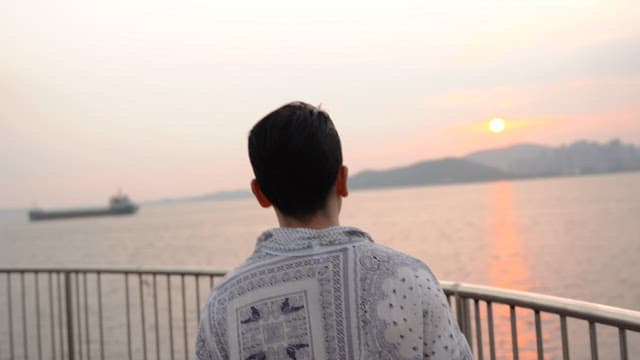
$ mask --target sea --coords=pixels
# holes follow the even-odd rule
[[[376,242],[407,253],[426,262],[439,279],[527,291],[593,302],[640,311],[640,172],[599,175],[402,188],[352,191],[342,204],[341,224],[358,227],[369,233]],[[253,198],[222,201],[169,203],[143,206],[135,216],[74,219],[31,223],[24,212],[0,214],[0,267],[124,267],[232,269],[251,254],[257,237],[264,230],[278,225],[272,210],[261,208]],[[638,348],[639,337],[629,337],[631,350]],[[544,339],[557,336],[557,329],[547,333]],[[554,348],[548,358],[557,358],[559,349]],[[617,358],[617,348],[611,357],[601,354],[601,358]],[[577,332],[586,329],[586,325],[576,325]],[[614,340],[606,346],[618,346]],[[505,334],[505,348],[509,344]]]

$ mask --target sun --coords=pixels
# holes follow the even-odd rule
[[[489,127],[490,131],[497,134],[497,133],[501,133],[505,128],[505,121],[501,118],[493,118],[493,119],[489,121]]]

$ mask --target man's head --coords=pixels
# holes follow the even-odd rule
[[[338,175],[344,171],[346,177],[346,170],[342,170],[342,156],[340,139],[328,113],[303,102],[293,102],[280,107],[263,118],[250,131],[248,145],[250,159],[256,179],[253,186],[254,193],[259,192],[269,201],[260,203],[264,206],[271,204],[284,215],[302,221],[306,220],[325,208],[331,192],[335,187]],[[346,196],[346,179],[345,188],[342,196]]]

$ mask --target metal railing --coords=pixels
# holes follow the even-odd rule
[[[103,269],[64,269],[22,268],[18,269],[0,269],[0,284],[5,291],[0,297],[0,317],[0,359],[122,359],[192,359],[193,343],[199,322],[200,310],[216,281],[225,275],[224,271],[113,268]]]
[[[540,294],[475,285],[442,281],[442,286],[451,306],[455,311],[456,317],[461,330],[472,345],[476,359],[483,360],[486,355],[486,347],[489,346],[489,359],[504,358],[509,354],[514,360],[521,357],[522,345],[518,340],[519,324],[517,312],[529,311],[533,318],[533,326],[524,326],[524,331],[529,333],[531,339],[535,338],[535,348],[528,352],[527,358],[545,359],[543,323],[543,316],[547,315],[546,322],[550,328],[547,338],[558,340],[558,331],[561,344],[553,343],[555,352],[561,352],[562,359],[570,359],[570,340],[567,320],[588,324],[588,348],[578,341],[576,359],[599,359],[598,327],[607,327],[617,332],[619,356],[615,356],[616,350],[612,343],[615,337],[608,334],[605,347],[606,359],[623,359],[640,358],[640,342],[634,342],[634,350],[638,353],[633,357],[629,356],[628,332],[632,332],[640,341],[640,312],[581,301]],[[502,331],[501,335],[508,332],[511,346],[502,346],[502,353],[497,355],[496,336],[496,327],[506,331]],[[495,306],[508,306],[508,314],[502,313],[500,326],[496,325]],[[486,326],[488,339],[483,338],[483,330]],[[482,311],[481,302],[485,302],[485,311]],[[579,338],[580,334],[571,333]]]
[[[212,288],[225,272],[219,271],[176,269],[137,269],[125,268],[93,269],[0,268],[0,300],[0,359],[162,359],[191,359],[201,310]],[[607,358],[631,359],[640,356],[640,341],[628,341],[631,335],[640,340],[640,312],[544,295],[443,281],[442,285],[461,329],[471,344],[476,359],[495,359],[598,358],[600,350],[604,349]],[[586,323],[588,336],[580,335],[577,322]],[[606,331],[601,328],[615,329],[616,335]]]

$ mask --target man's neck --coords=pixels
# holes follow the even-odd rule
[[[284,215],[277,211],[276,213],[278,218],[279,226],[285,228],[299,228],[322,229],[336,226],[340,226],[338,216],[329,216],[323,213],[319,213],[308,219],[303,221]]]

